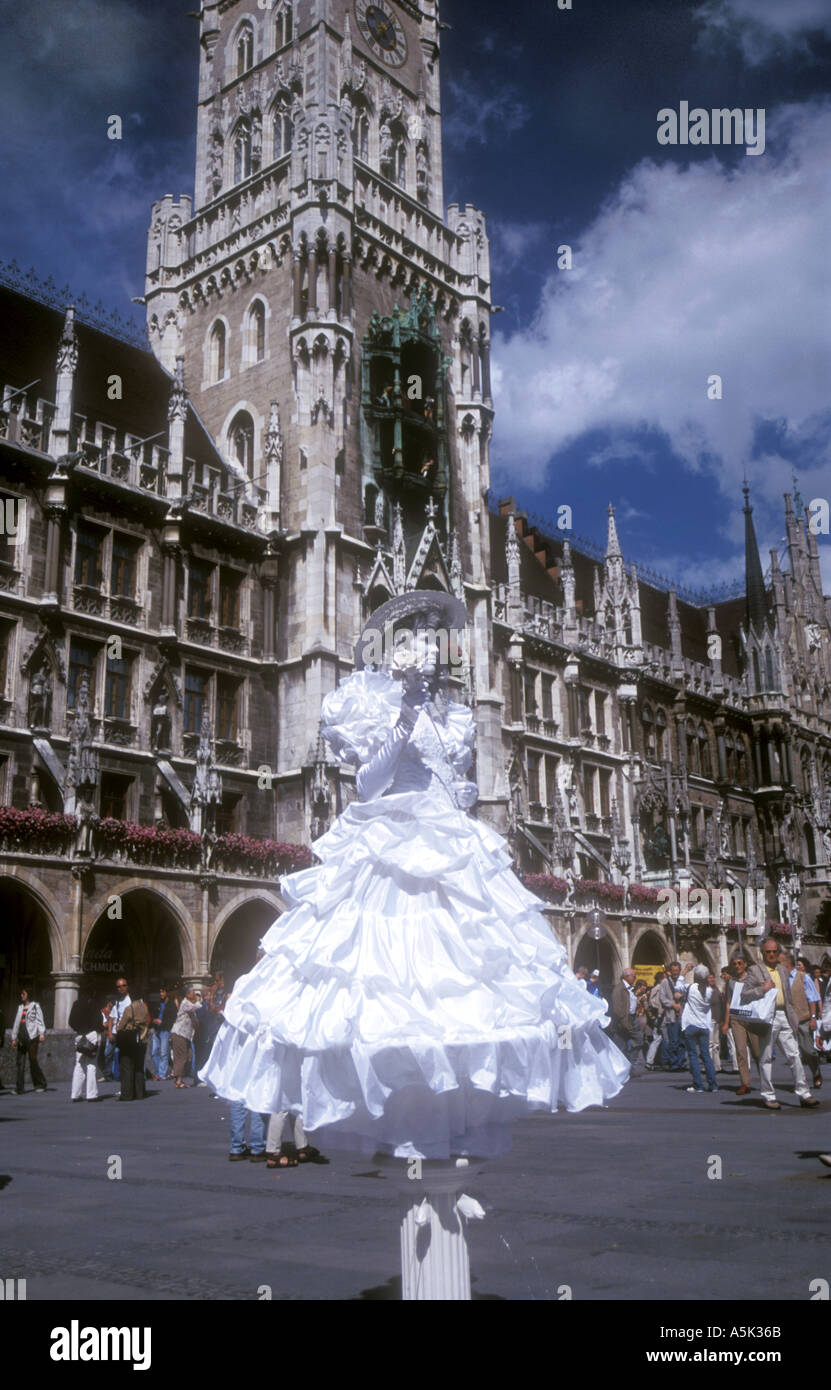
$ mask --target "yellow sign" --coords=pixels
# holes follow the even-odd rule
[[[656,983],[656,977],[660,974],[663,979],[663,967],[661,962],[645,964],[637,964],[632,966],[636,976],[636,982],[643,980],[651,987]]]

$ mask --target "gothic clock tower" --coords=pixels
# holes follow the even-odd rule
[[[270,588],[277,715],[274,762],[284,790],[280,830],[288,836],[309,833],[309,768],[322,696],[350,669],[353,644],[367,614],[385,598],[416,586],[450,588],[466,599],[471,623],[469,684],[480,727],[478,775],[485,800],[495,793],[500,743],[499,702],[492,692],[487,506],[491,425],[489,251],[483,215],[471,206],[443,206],[438,2],[424,0],[203,0],[195,194],[154,204],[149,236],[146,287],[148,326],[155,353],[170,372],[183,355],[186,387],[200,416],[259,512],[259,526],[272,538],[260,581]]]

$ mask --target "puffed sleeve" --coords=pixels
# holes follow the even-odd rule
[[[447,731],[444,738],[452,764],[457,776],[462,777],[469,769],[472,761],[475,733],[475,729],[473,713],[467,706],[452,702],[448,710]]]
[[[338,761],[358,766],[369,762],[385,744],[400,715],[402,690],[400,684],[384,673],[364,670],[353,673],[342,681],[336,690],[327,695],[322,703],[321,720],[322,732]]]

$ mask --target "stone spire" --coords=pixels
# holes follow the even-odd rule
[[[615,510],[613,504],[610,502],[607,509],[608,515],[608,526],[607,535],[606,558],[608,560],[613,558],[622,559],[622,553],[617,532],[615,518]]]
[[[746,617],[748,633],[751,629],[760,635],[768,622],[768,607],[761,564],[752,516],[752,508],[749,503],[749,487],[744,483],[743,490],[744,496],[746,568]]]

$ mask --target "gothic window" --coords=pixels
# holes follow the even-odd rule
[[[241,125],[237,132],[234,143],[234,182],[238,183],[249,177],[252,171],[252,146],[251,133],[247,126]]]
[[[769,646],[765,648],[765,670],[766,688],[770,691],[774,690],[776,686],[774,671],[773,654]]]
[[[218,835],[226,835],[239,832],[240,827],[240,814],[242,803],[242,798],[240,794],[229,794],[223,795],[222,804],[216,808],[216,831]]]
[[[754,693],[760,692],[762,687],[758,651],[754,649],[752,655],[752,664],[754,679]]]
[[[545,774],[546,804],[550,807],[555,805],[558,791],[558,771],[559,759],[552,755],[546,755],[544,761]]]
[[[540,782],[541,755],[530,752],[527,755],[528,795],[529,804],[540,804],[540,793],[541,789]]]
[[[129,717],[131,662],[128,658],[116,659],[108,656],[106,668],[105,697],[105,714],[108,717],[126,721]]]
[[[656,755],[655,734],[655,728],[653,715],[650,706],[644,705],[641,716],[643,728],[644,744],[645,756],[649,759],[654,760]]]
[[[101,554],[104,536],[103,531],[81,524],[77,528],[75,566],[75,584],[98,588],[101,582]]]
[[[724,737],[725,759],[727,778],[730,782],[734,780],[735,772],[735,754],[732,736],[728,731]]]
[[[693,775],[700,774],[700,766],[698,760],[698,746],[694,730],[688,729],[686,733],[686,745],[688,772]]]
[[[203,560],[191,559],[189,565],[188,602],[187,612],[189,617],[206,621],[210,618],[211,608],[212,566]]]
[[[624,640],[625,645],[629,646],[633,645],[633,638],[631,612],[628,604],[624,604],[622,612]]]
[[[135,576],[138,545],[130,538],[113,533],[110,586],[110,595],[133,598],[135,594]]]
[[[236,50],[237,60],[237,69],[236,76],[241,77],[253,66],[254,56],[254,38],[253,29],[247,24],[242,27],[239,33]]]
[[[583,773],[583,786],[584,806],[587,815],[594,815],[596,810],[594,789],[595,779],[595,768],[591,766],[586,766]]]
[[[275,41],[277,49],[284,47],[292,42],[293,32],[293,3],[284,3],[279,6],[275,19]]]
[[[261,362],[265,359],[266,351],[266,308],[262,300],[258,299],[253,302],[248,311],[246,318],[245,356],[247,365]]]
[[[240,411],[234,418],[229,429],[229,440],[232,455],[252,480],[254,475],[254,422],[248,411]]]
[[[74,709],[80,687],[81,679],[85,673],[88,677],[90,700],[92,705],[95,689],[95,661],[98,650],[89,643],[73,638],[70,644],[70,652],[67,693],[67,709]]]
[[[658,761],[663,761],[668,752],[667,743],[667,726],[666,715],[662,709],[658,709],[656,713],[655,722],[655,744],[656,756]]]
[[[185,673],[184,706],[183,728],[185,733],[196,733],[200,731],[203,713],[207,696],[208,678],[207,674],[194,668],[186,668]]]
[[[607,770],[600,770],[598,775],[599,777],[599,812],[602,818],[610,816],[610,791],[611,773]]]
[[[353,142],[353,153],[355,157],[367,162],[369,155],[369,117],[365,111],[360,110],[356,113],[353,124],[352,138]]]
[[[218,382],[224,378],[226,370],[226,332],[225,325],[219,320],[213,327],[210,334],[209,367],[210,382]]]
[[[240,606],[241,576],[238,572],[222,568],[220,575],[220,625],[228,628],[239,629]]]
[[[531,671],[525,671],[523,679],[525,711],[526,715],[536,715],[537,711],[536,692],[536,673]]]
[[[595,690],[596,733],[601,736],[605,736],[606,730],[605,711],[606,699],[605,694],[600,690]]]
[[[282,104],[275,108],[273,122],[273,157],[275,161],[290,153],[293,145],[293,123],[288,108]]]
[[[736,782],[740,785],[744,785],[746,781],[746,758],[744,742],[741,735],[737,735],[735,743],[736,765]]]
[[[132,785],[133,779],[120,774],[104,771],[101,775],[100,806],[100,814],[103,819],[111,818],[116,820],[123,821],[127,819],[127,810],[128,798]]]
[[[230,677],[220,676],[217,680],[217,706],[216,737],[221,740],[235,742],[238,734],[238,711],[240,682]]]
[[[554,677],[543,674],[541,692],[542,698],[541,703],[543,720],[551,721],[553,718],[553,695]]]
[[[817,858],[815,840],[813,829],[810,824],[806,821],[804,827],[804,831],[806,850],[806,864],[812,866],[817,863]]]
[[[700,772],[702,777],[708,778],[712,778],[712,768],[709,738],[706,729],[703,725],[699,725],[698,730],[699,760]]]

